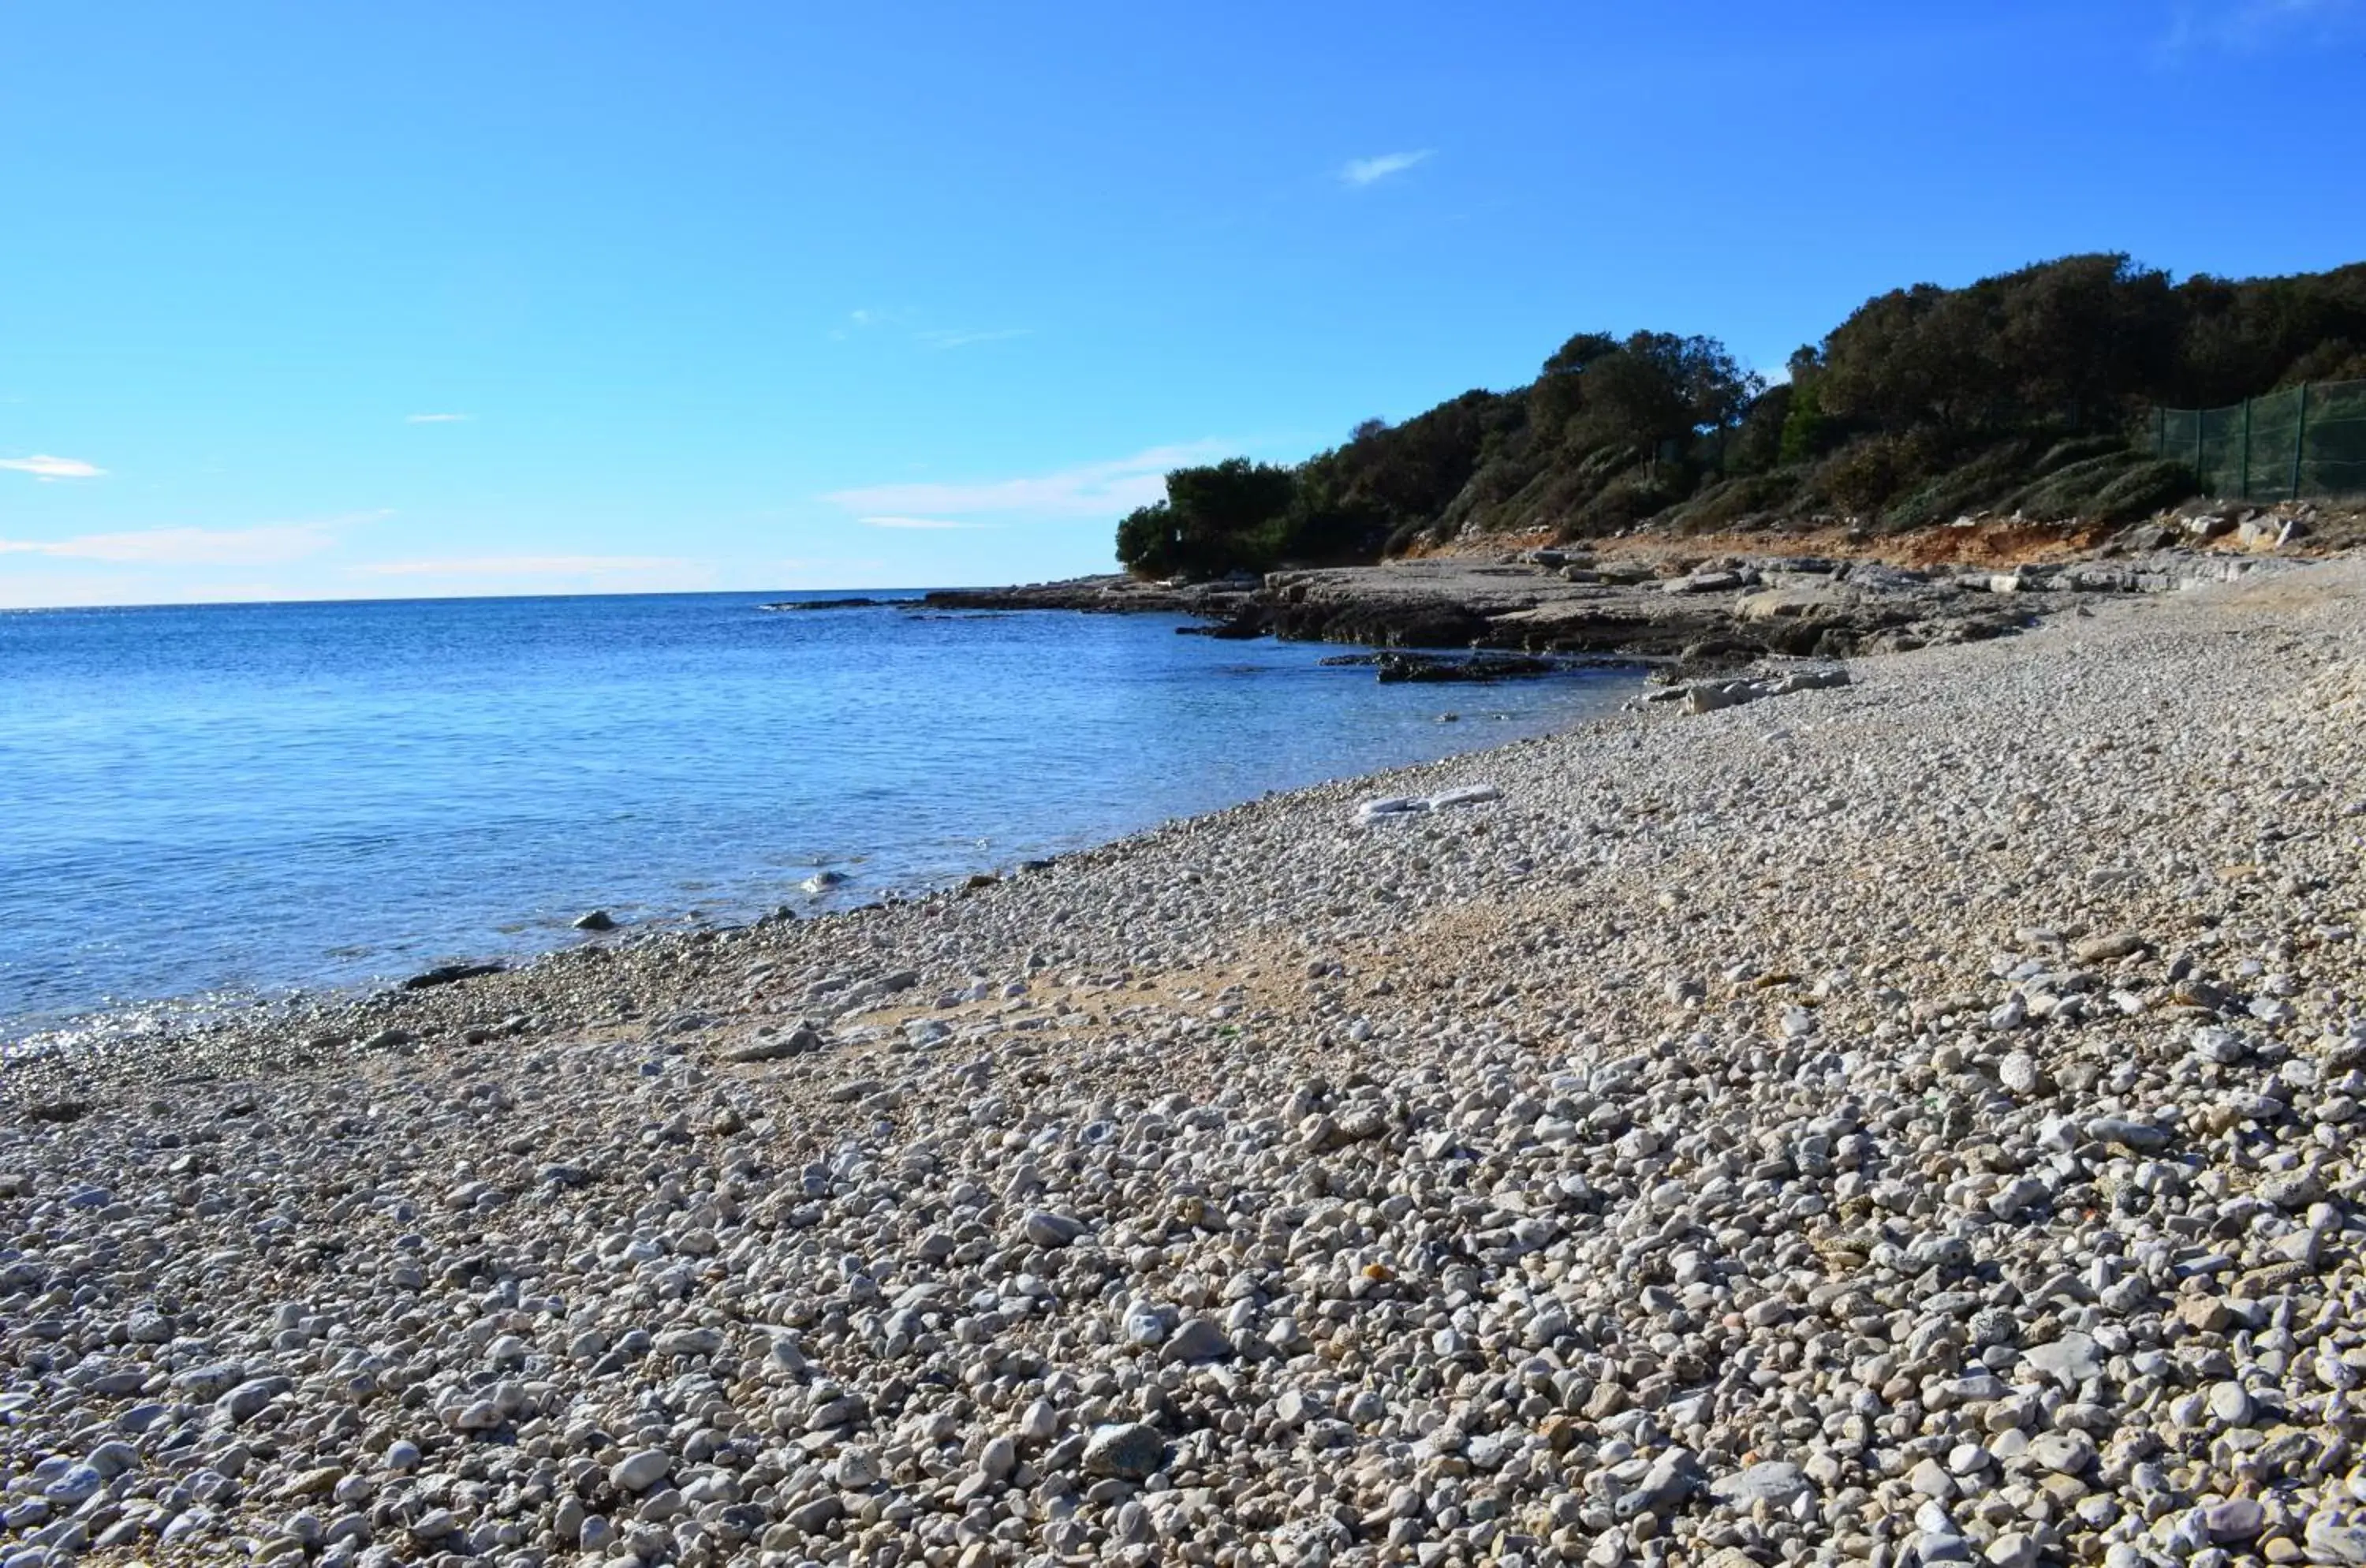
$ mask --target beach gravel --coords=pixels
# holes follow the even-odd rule
[[[1691,715],[1666,704],[1494,751],[1264,800],[992,882],[816,919],[599,940],[507,971],[11,1061],[0,1167],[0,1561],[405,1564],[2230,1564],[2366,1562],[2366,1172],[2351,1143],[2366,1095],[2366,568],[2337,564],[2061,616],[2023,637],[1857,661],[1849,681]],[[1358,814],[1381,796],[1436,807]]]

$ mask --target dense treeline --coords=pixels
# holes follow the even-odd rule
[[[1505,394],[1474,389],[1397,425],[1369,420],[1342,445],[1290,468],[1237,459],[1168,475],[1166,500],[1132,513],[1118,527],[1118,557],[1131,570],[1158,576],[1366,560],[1464,535],[1509,531],[1592,537],[1642,525],[1693,532],[1829,513],[1894,530],[1926,525],[1973,509],[2116,522],[2185,498],[2197,483],[2181,463],[2152,457],[2140,425],[2149,406],[2214,407],[2306,380],[2366,378],[2366,262],[2319,274],[2236,281],[2198,276],[2180,283],[2116,254],[2066,257],[1952,289],[1924,284],[1869,299],[1820,342],[1793,355],[1787,381],[1768,388],[1712,338],[1582,333],[1554,351],[1533,383]]]

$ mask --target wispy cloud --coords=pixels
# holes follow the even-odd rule
[[[1032,328],[1005,328],[986,330],[952,329],[922,331],[913,333],[915,340],[934,348],[946,350],[983,344],[1008,341],[1031,335]]]
[[[438,424],[468,422],[473,416],[464,412],[431,412],[406,415],[404,423],[411,424]]]
[[[1028,327],[980,328],[920,328],[912,324],[917,312],[909,310],[865,309],[853,310],[826,334],[833,341],[844,341],[882,329],[891,329],[890,337],[939,350],[952,350],[979,344],[1008,341],[1031,335],[1034,329]]]
[[[803,577],[818,573],[838,575],[825,578],[825,581],[842,582],[851,575],[886,569],[888,563],[879,558],[856,558],[831,557],[795,557],[782,558],[774,563],[777,569]]]
[[[0,540],[0,554],[18,554],[127,565],[164,566],[262,566],[284,564],[317,555],[335,546],[342,527],[365,516],[226,530],[179,527],[86,535],[57,541]]]
[[[365,563],[349,569],[355,575],[373,577],[580,578],[675,572],[698,568],[703,564],[680,558],[614,556],[514,556],[456,558]]]
[[[2361,17],[2360,0],[2180,0],[2172,7],[2170,23],[2158,48],[2164,58],[2174,59],[2204,50],[2245,53],[2257,52],[2298,38],[2328,36]]]
[[[170,570],[138,571],[110,566],[96,570],[0,572],[0,610],[75,606],[254,602],[319,597],[349,597],[347,592],[327,595],[308,592],[289,583],[241,577],[226,581]]]
[[[851,310],[842,321],[829,330],[827,335],[831,341],[845,341],[859,333],[863,333],[885,325],[899,324],[906,319],[907,312],[870,308]]]
[[[959,530],[988,528],[995,525],[945,519],[897,516],[864,516],[857,519],[862,525],[874,528],[895,530]]]
[[[1114,518],[1161,497],[1167,469],[1204,460],[1226,450],[1223,442],[1202,441],[1150,448],[1118,460],[1081,465],[1036,476],[964,483],[918,482],[891,483],[839,491],[823,498],[859,516],[925,519],[999,516],[1019,520]]]
[[[0,459],[0,468],[28,473],[45,482],[62,479],[96,478],[107,471],[84,460],[38,454],[19,458]]]
[[[1415,151],[1391,152],[1367,158],[1350,160],[1338,170],[1338,178],[1350,187],[1363,187],[1410,169],[1435,157],[1434,150],[1423,149]]]

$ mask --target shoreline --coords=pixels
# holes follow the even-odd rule
[[[2366,1179],[2346,1134],[2366,1086],[2364,563],[2346,562],[2189,594],[2106,598],[2013,637],[1855,660],[1851,682],[1701,714],[1652,710],[1168,823],[1008,881],[806,921],[568,951],[518,970],[350,1007],[310,1045],[285,1021],[177,1053],[26,1064],[0,1148],[0,1206],[33,1246],[0,1264],[12,1471],[53,1454],[61,1506],[18,1525],[169,1558],[293,1551],[307,1506],[318,1560],[610,1559],[852,1562],[890,1546],[934,1564],[1072,1561],[1525,1562],[2153,1562],[2209,1549],[2279,1561],[2366,1561],[2366,1518],[2341,1481],[2366,1433],[2347,1395],[2366,1356]],[[1384,792],[1436,804],[1368,823],[1358,807]]]
[[[456,948],[405,971],[347,981],[299,981],[261,990],[228,986],[106,1005],[28,1030],[25,1017],[0,1019],[0,1064],[16,1065],[62,1051],[178,1048],[200,1043],[219,1032],[252,1033],[255,1028],[301,1028],[337,1019],[352,1010],[398,998],[440,970],[490,965],[494,972],[514,973],[592,946],[621,951],[651,942],[690,940],[776,924],[829,919],[975,889],[981,883],[1035,874],[1047,862],[1108,851],[1170,827],[1296,790],[1283,789],[1207,811],[1162,819],[1110,838],[1079,837],[1070,844],[991,863],[969,862],[919,878],[865,891],[860,902],[839,902],[839,884],[766,908],[727,900],[704,899],[700,908],[620,919],[609,930],[585,930],[573,941],[561,930],[584,911],[558,909],[504,919],[543,933],[513,946]],[[1644,673],[1649,660],[1571,659],[1544,678]],[[1514,742],[1474,737],[1470,749],[1447,752],[1437,763]],[[1402,769],[1321,782],[1327,784],[1389,776]],[[1476,701],[1455,691],[1437,693],[1440,703]],[[1483,732],[1484,723],[1457,713],[1455,723]],[[708,915],[705,905],[727,905],[721,914]]]
[[[2015,525],[1977,526],[1955,542],[1921,537],[1889,541],[1893,560],[1841,536],[1797,541],[1831,547],[1820,554],[1767,537],[1679,539],[1644,537],[1487,553],[1406,558],[1367,566],[1289,569],[1200,583],[1139,581],[1117,573],[1004,588],[930,591],[921,602],[931,607],[982,611],[1058,610],[1094,614],[1185,613],[1207,622],[1201,636],[1358,644],[1385,649],[1489,650],[1534,656],[1627,658],[1707,671],[1770,657],[1854,658],[2009,636],[2078,605],[2114,597],[2156,595],[2286,570],[2308,558],[2282,553],[2271,533],[2233,550],[2187,547],[2169,528],[2150,525],[2105,545],[2075,547],[2046,529],[2035,544]],[[1965,553],[1961,558],[1929,554],[1942,544]]]

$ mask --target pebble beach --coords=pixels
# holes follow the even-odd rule
[[[1853,660],[1849,681],[1698,714],[1666,703],[1427,767],[1271,797],[972,886],[827,917],[666,935],[603,934],[512,970],[9,1063],[0,1140],[0,1562],[651,1568],[1039,1564],[1928,1565],[2366,1563],[2366,1167],[2354,1151],[2366,1066],[2366,563],[2333,561],[2228,585],[2083,605],[2020,636]]]

